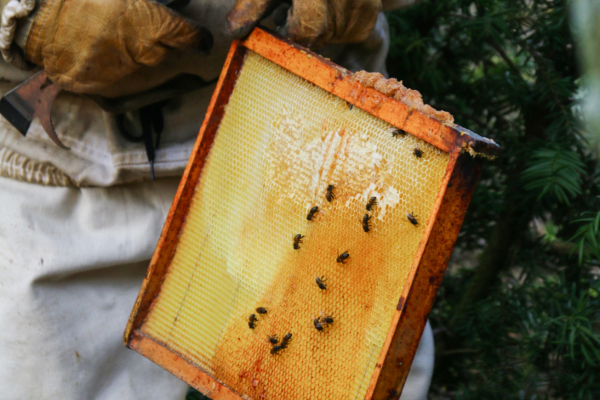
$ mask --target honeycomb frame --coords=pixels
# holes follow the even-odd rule
[[[248,395],[242,395],[218,380],[183,354],[144,331],[144,325],[166,278],[197,185],[249,50],[370,114],[449,154],[449,160],[436,195],[432,213],[427,221],[401,295],[395,305],[395,311],[366,390],[365,399],[387,399],[400,394],[408,373],[436,293],[439,286],[481,168],[482,158],[472,158],[473,153],[491,157],[499,153],[499,148],[496,144],[456,125],[445,125],[414,110],[401,103],[355,81],[348,71],[295,44],[257,27],[245,41],[233,43],[197,141],[179,188],[124,335],[126,345],[160,365],[213,399],[249,399]]]

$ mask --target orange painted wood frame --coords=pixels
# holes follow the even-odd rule
[[[310,51],[275,34],[256,28],[246,40],[233,42],[191,156],[176,195],[124,334],[124,340],[127,346],[148,358],[215,400],[242,399],[235,392],[162,343],[143,334],[140,329],[160,289],[172,258],[197,184],[248,50],[253,51],[295,74],[331,93],[450,154],[450,159],[430,217],[390,326],[364,399],[397,399],[402,390],[458,234],[483,163],[483,157],[474,158],[467,150],[486,156],[497,156],[501,148],[495,143],[459,126],[444,124],[408,107],[404,104],[354,80],[350,72]]]

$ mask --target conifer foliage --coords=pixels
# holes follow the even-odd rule
[[[454,114],[457,123],[498,142],[503,148],[502,156],[486,164],[462,228],[452,260],[430,317],[436,339],[436,362],[430,399],[600,399],[600,210],[600,176],[581,131],[584,126],[577,102],[581,95],[575,45],[570,25],[567,0],[426,0],[414,6],[387,14],[392,36],[388,68],[389,74],[422,93],[425,102]]]

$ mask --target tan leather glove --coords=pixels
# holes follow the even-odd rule
[[[212,47],[213,39],[209,31],[178,15],[160,4],[146,0],[43,0],[27,39],[25,54],[29,60],[44,67],[50,79],[68,91],[90,94],[101,94],[108,87],[144,66],[155,66],[165,59],[172,49],[200,51],[207,51]]]
[[[354,43],[364,41],[372,31],[377,21],[377,17],[382,8],[381,0],[293,0],[293,5],[288,11],[285,26],[285,33],[293,40],[303,45],[317,49],[326,43]],[[234,8],[228,15],[228,29],[231,35],[237,38],[245,36],[259,21],[270,13],[284,1],[281,0],[237,0]]]

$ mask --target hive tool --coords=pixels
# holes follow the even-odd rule
[[[70,149],[62,143],[56,134],[50,117],[51,109],[54,100],[58,93],[62,90],[60,86],[53,84],[47,76],[45,70],[41,70],[30,78],[4,95],[0,101],[0,114],[5,118],[24,136],[25,136],[34,118],[38,118],[45,131],[52,141],[60,147],[64,149]]]

